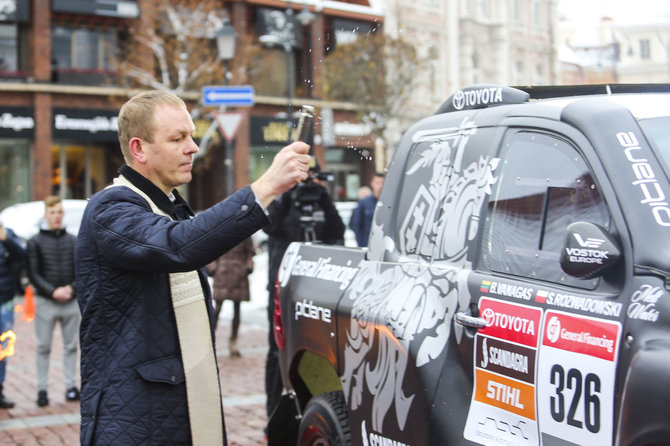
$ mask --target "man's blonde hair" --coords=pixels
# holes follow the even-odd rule
[[[159,90],[144,91],[134,96],[121,107],[118,117],[118,137],[124,159],[128,164],[132,159],[129,147],[130,138],[137,137],[149,142],[154,142],[153,137],[155,130],[155,111],[158,106],[163,105],[167,105],[187,109],[186,105],[182,99],[171,93]]]
[[[61,203],[61,199],[59,196],[51,195],[52,196],[47,196],[44,200],[45,208],[49,208],[58,204]]]

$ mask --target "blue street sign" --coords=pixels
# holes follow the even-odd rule
[[[202,101],[203,105],[208,105],[212,106],[219,105],[244,106],[254,106],[254,88],[250,85],[241,85],[239,86],[204,86],[202,89]]]

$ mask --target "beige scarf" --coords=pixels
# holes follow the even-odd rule
[[[192,441],[193,446],[202,446],[223,445],[223,427],[222,400],[215,357],[211,337],[210,325],[201,283],[197,271],[180,273],[170,273],[169,277],[173,307],[176,319],[185,377]],[[166,216],[146,194],[121,175],[113,180],[113,186],[126,186],[144,198],[150,205],[154,213]]]

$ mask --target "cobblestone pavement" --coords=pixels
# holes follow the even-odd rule
[[[79,445],[79,402],[66,402],[62,371],[62,340],[60,336],[60,326],[56,327],[52,347],[49,377],[49,393],[50,405],[42,408],[36,405],[35,340],[33,322],[26,321],[22,313],[16,313],[14,330],[16,339],[14,346],[15,354],[9,358],[4,394],[15,403],[15,407],[8,410],[0,409],[0,446],[17,445],[28,446]],[[241,326],[238,344],[242,354],[241,358],[230,358],[227,346],[230,324],[221,320],[217,333],[217,358],[220,371],[229,446],[253,446],[266,445],[263,430],[265,423],[264,363],[267,350],[267,327],[246,324]],[[20,299],[16,299],[17,305],[22,303]]]

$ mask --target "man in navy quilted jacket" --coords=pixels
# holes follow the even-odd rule
[[[255,182],[235,192],[225,200],[195,216],[175,188],[190,181],[194,156],[198,149],[191,136],[195,127],[183,101],[168,92],[152,91],[137,94],[121,108],[118,119],[119,139],[125,163],[113,185],[91,197],[84,214],[76,246],[77,274],[77,297],[82,315],[80,336],[81,350],[81,445],[226,445],[221,396],[215,355],[211,296],[203,267],[270,222],[264,210],[273,199],[306,178],[310,160],[307,145],[301,142],[292,143],[278,152],[268,170]]]
[[[0,335],[12,330],[14,321],[14,297],[17,292],[17,274],[26,255],[24,250],[14,232],[10,228],[5,228],[0,223]],[[3,387],[6,374],[6,369],[8,358],[6,357],[0,360],[0,409],[9,409],[14,407],[14,403],[4,396]],[[9,340],[0,343],[0,347],[4,350],[8,347]]]

